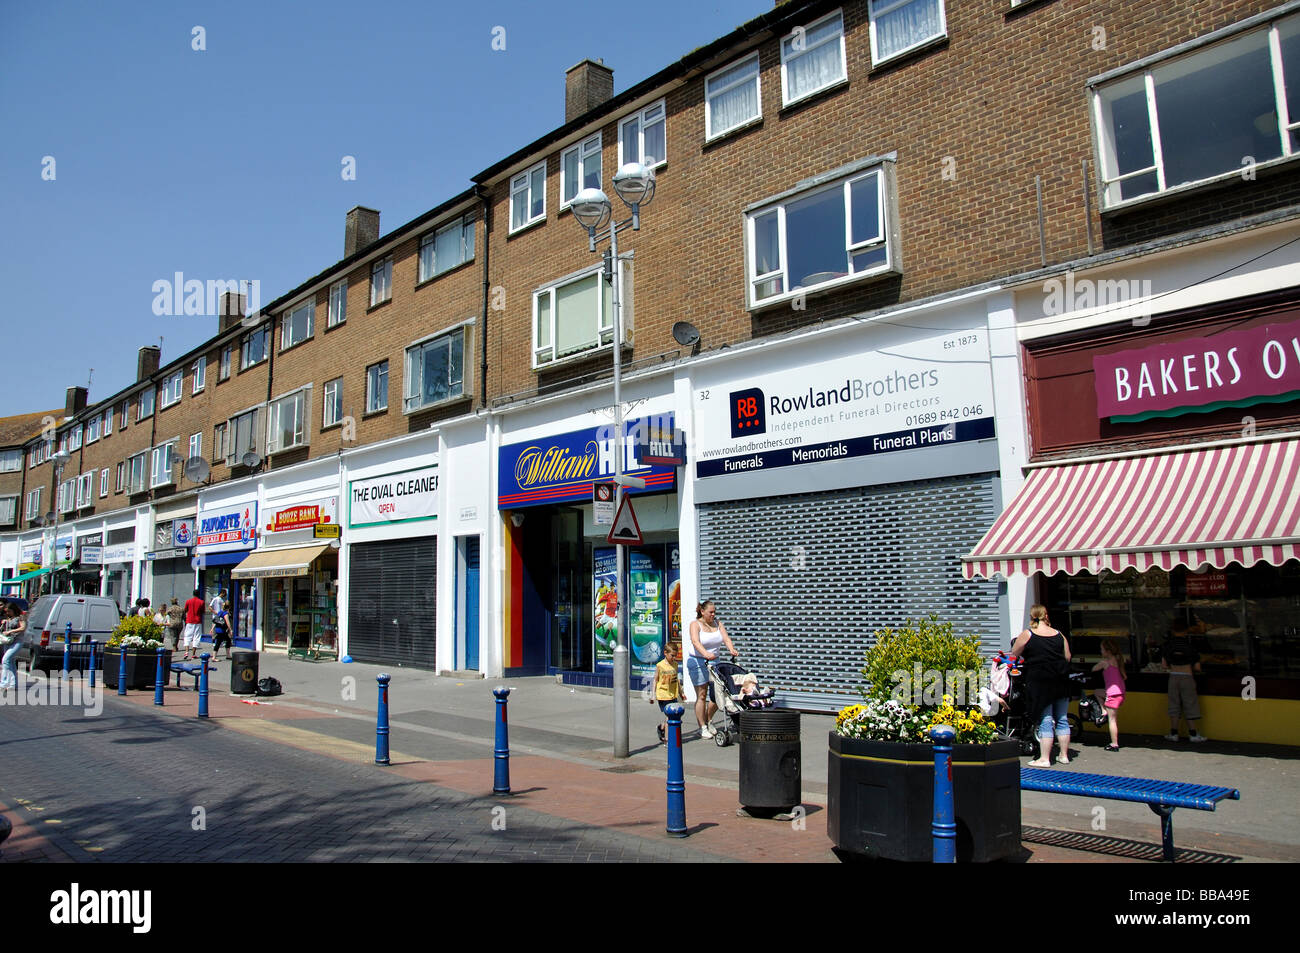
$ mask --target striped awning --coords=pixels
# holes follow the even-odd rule
[[[1300,441],[1281,440],[1193,450],[1173,451],[1046,467],[1032,471],[1020,492],[963,562],[964,577],[1041,573],[1121,572],[1127,569],[1223,567],[1234,562],[1248,567],[1262,561],[1277,566],[1300,555]]]

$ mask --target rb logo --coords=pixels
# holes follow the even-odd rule
[[[732,392],[729,396],[731,435],[733,439],[748,436],[765,433],[766,428],[764,398],[761,388],[750,388],[736,392]]]

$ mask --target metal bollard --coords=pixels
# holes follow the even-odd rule
[[[127,655],[125,646],[119,645],[119,669],[117,695],[123,696],[127,694]]]
[[[72,623],[68,621],[65,625],[65,635],[62,665],[62,676],[65,678],[70,675],[70,643],[72,628]]]
[[[211,655],[203,652],[200,656],[202,666],[199,681],[199,696],[197,716],[201,718],[209,718],[208,707],[209,690],[208,683],[208,661]]]
[[[156,669],[154,703],[157,707],[164,705],[164,664],[165,648],[159,647],[156,651],[157,658]]]
[[[667,796],[667,813],[666,832],[671,836],[682,838],[688,836],[686,824],[684,768],[681,741],[681,720],[685,711],[684,706],[675,702],[665,707],[664,712],[668,719],[667,748],[668,759],[666,788]]]
[[[932,729],[930,735],[934,743],[934,785],[932,834],[933,844],[933,863],[956,863],[956,827],[951,764],[952,746],[956,733],[951,726],[941,725]]]
[[[512,689],[504,686],[499,686],[492,691],[496,701],[496,720],[494,754],[494,768],[493,795],[510,794],[509,757],[507,706],[508,696]]]
[[[375,763],[379,765],[390,765],[389,736],[389,711],[388,688],[392,676],[386,673],[382,673],[377,676],[378,688],[379,692],[376,737],[376,752]]]
[[[88,680],[89,688],[94,689],[96,686],[96,651],[97,643],[93,640],[89,643]]]

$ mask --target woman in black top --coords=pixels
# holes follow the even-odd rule
[[[1022,632],[1012,647],[1012,654],[1023,656],[1028,711],[1040,718],[1038,733],[1041,757],[1028,763],[1033,767],[1050,767],[1051,761],[1053,729],[1060,749],[1057,764],[1069,764],[1070,729],[1067,715],[1070,687],[1068,678],[1071,653],[1064,635],[1050,626],[1046,608],[1035,604],[1030,611],[1030,627]]]

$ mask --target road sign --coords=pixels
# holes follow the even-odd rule
[[[633,509],[630,496],[624,495],[607,538],[607,542],[620,545],[639,546],[643,545],[643,537]]]
[[[595,482],[593,486],[593,508],[595,525],[609,525],[613,523],[614,517],[615,483],[611,482]]]

